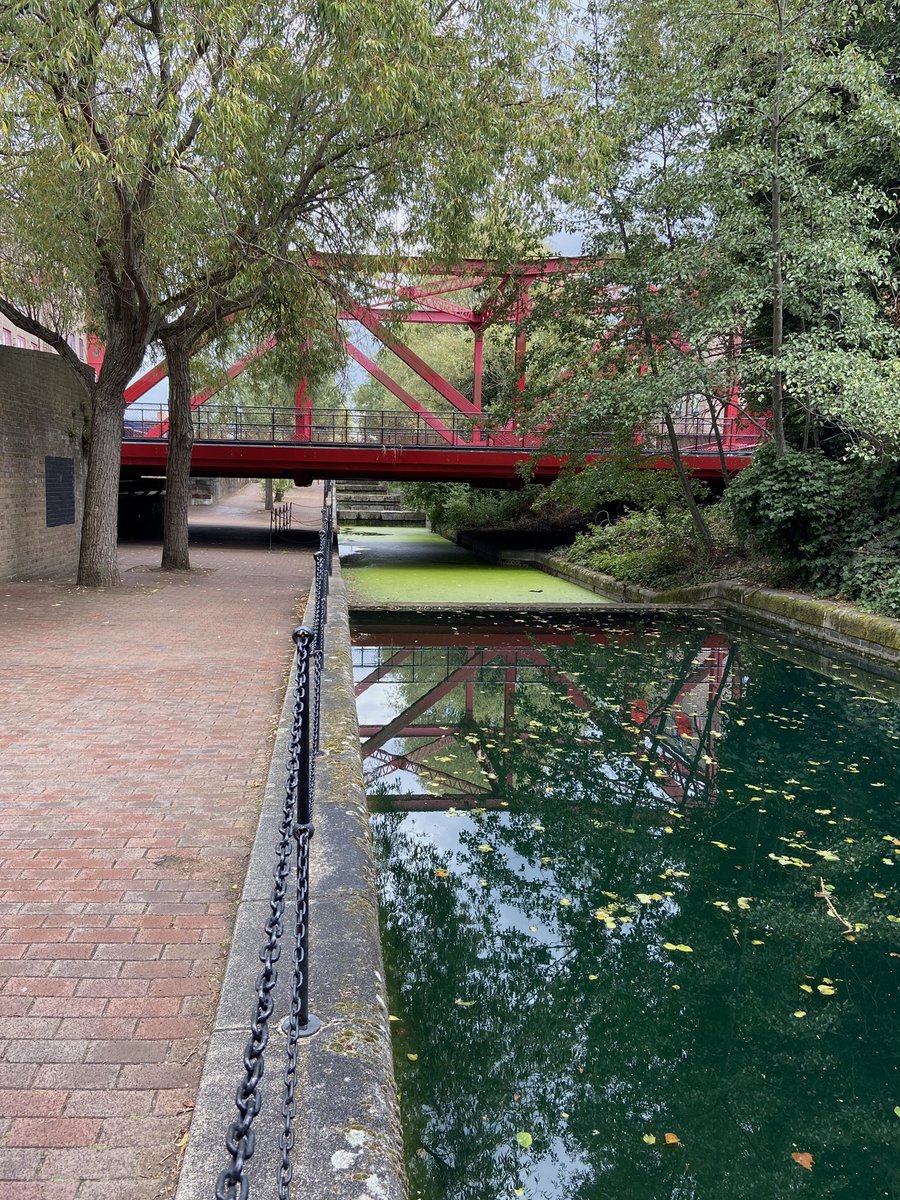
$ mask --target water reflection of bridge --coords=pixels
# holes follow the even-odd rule
[[[616,654],[639,653],[642,631],[608,625],[526,632],[520,624],[446,628],[431,626],[367,627],[357,631],[354,665],[366,783],[373,807],[428,811],[464,807],[505,808],[514,793],[514,780],[508,769],[515,748],[536,742],[551,755],[553,746],[572,745],[572,737],[542,726],[539,735],[516,715],[524,699],[534,688],[565,698],[582,716],[574,744],[627,759],[639,769],[635,787],[657,794],[657,798],[684,807],[715,802],[718,784],[717,737],[721,734],[723,701],[738,698],[741,684],[735,667],[735,646],[721,634],[700,631],[667,680],[646,696],[631,678],[620,680],[620,694],[610,696],[606,679],[601,696],[565,651],[580,648]]]

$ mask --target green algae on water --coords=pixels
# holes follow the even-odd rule
[[[427,530],[407,527],[349,527],[342,529],[340,539],[342,565],[352,601],[375,603],[443,604],[476,603],[518,604],[525,608],[546,603],[563,603],[573,606],[604,603],[602,598],[582,587],[532,568],[484,563],[466,550]]]

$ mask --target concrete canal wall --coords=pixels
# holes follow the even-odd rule
[[[363,780],[352,673],[348,610],[338,560],[335,554],[322,679],[322,749],[319,761],[311,857],[310,1010],[323,1022],[320,1034],[299,1044],[293,1189],[307,1200],[404,1200],[407,1194],[379,930],[375,871]],[[237,915],[229,961],[209,1045],[176,1200],[208,1200],[226,1160],[225,1131],[235,1114],[234,1094],[240,1075],[269,900],[286,773],[294,688],[292,670],[276,738],[258,830]],[[287,1011],[291,944],[283,946],[267,1062],[263,1108],[255,1124],[258,1142],[250,1173],[254,1200],[275,1200],[285,1036],[276,1023]]]
[[[861,611],[854,606],[790,591],[759,587],[740,581],[726,581],[666,590],[656,590],[622,582],[612,577],[569,562],[559,555],[537,551],[496,551],[474,536],[464,532],[450,535],[458,544],[492,561],[535,566],[554,576],[574,582],[626,606],[712,609],[763,633],[775,634],[838,660],[848,662],[892,679],[900,679],[900,621]]]

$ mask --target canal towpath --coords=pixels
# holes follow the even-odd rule
[[[290,660],[290,635],[309,588],[322,487],[294,490],[294,544],[268,549],[269,523],[257,483],[216,505],[192,511],[192,573],[160,573],[157,546],[132,544],[120,547],[121,587],[85,591],[64,580],[0,583],[0,753],[0,1200],[160,1199],[172,1194],[218,993],[239,889],[257,821],[259,802]]]

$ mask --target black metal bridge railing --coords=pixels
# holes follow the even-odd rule
[[[540,451],[541,444],[539,436],[491,426],[489,412],[482,422],[454,411],[431,412],[338,409],[330,410],[299,410],[274,406],[241,406],[207,403],[193,413],[194,440],[207,443],[294,444],[433,448],[464,447],[473,451],[491,449]],[[692,454],[748,454],[761,440],[760,430],[744,422],[725,421],[717,430],[707,415],[694,413],[676,417],[676,435],[681,452]],[[126,414],[123,435],[125,441],[166,439],[168,431],[166,420],[142,418]],[[647,427],[636,435],[635,442],[647,454],[667,454],[671,449],[666,430],[661,426]],[[598,453],[613,446],[614,440],[610,432],[596,431],[592,442]]]
[[[321,686],[333,538],[331,483],[326,484],[315,566],[312,625],[295,628],[296,666],[287,774],[277,841],[269,912],[259,955],[262,968],[255,980],[255,1000],[243,1060],[243,1071],[235,1095],[236,1113],[227,1130],[224,1143],[228,1161],[215,1183],[215,1200],[247,1200],[251,1189],[246,1169],[256,1147],[254,1123],[263,1106],[263,1080],[272,1019],[277,1020],[274,996],[286,926],[294,928],[289,1007],[281,1025],[287,1036],[283,1067],[277,1194],[280,1200],[288,1200],[291,1178],[299,1039],[318,1033],[322,1023],[309,1011],[309,936],[310,914],[309,870],[318,759],[320,748]],[[292,890],[297,898],[292,904],[288,898]]]

